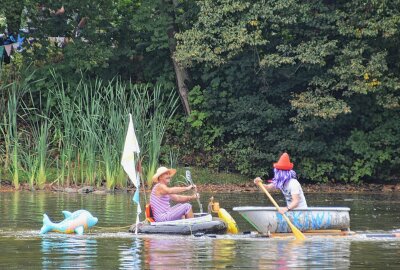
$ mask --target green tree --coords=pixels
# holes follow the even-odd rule
[[[373,111],[371,117],[381,119],[380,114],[397,119],[399,103],[399,74],[398,70],[399,54],[397,49],[399,21],[398,1],[256,1],[219,0],[215,1],[196,1],[200,11],[193,27],[177,35],[178,43],[175,55],[177,60],[193,70],[201,70],[207,74],[200,77],[198,82],[212,98],[206,99],[203,107],[209,118],[223,128],[222,138],[226,149],[231,149],[231,157],[243,157],[237,160],[231,160],[236,168],[243,172],[258,172],[261,163],[271,164],[280,151],[286,150],[302,158],[296,161],[300,172],[308,178],[320,181],[326,181],[333,178],[349,181],[358,181],[366,177],[384,176],[376,168],[385,164],[386,175],[394,174],[397,161],[391,151],[398,152],[399,146],[392,137],[399,134],[397,128],[390,132],[388,128],[394,124],[362,121],[369,110]],[[369,147],[368,153],[359,150],[359,138],[373,139],[378,143],[387,140],[389,136],[393,142],[389,150],[377,151],[377,147]],[[388,137],[377,135],[384,130],[388,130]],[[368,163],[368,157],[375,157]],[[255,113],[254,107],[260,111]]]
[[[21,21],[22,13],[25,3],[25,1],[23,0],[16,1],[4,0],[0,8],[0,13],[3,13],[5,18],[6,18],[6,22],[8,31],[8,33],[18,33],[19,30],[21,25]]]

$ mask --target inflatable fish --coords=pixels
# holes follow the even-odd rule
[[[43,216],[43,225],[40,231],[40,234],[44,234],[50,231],[52,231],[69,234],[74,233],[81,235],[85,232],[83,231],[93,226],[98,222],[98,218],[93,217],[91,213],[85,210],[78,210],[72,213],[68,211],[62,211],[65,219],[58,223],[54,223],[50,221],[49,217],[45,214]]]

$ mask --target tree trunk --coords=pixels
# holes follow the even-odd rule
[[[169,40],[169,47],[176,77],[176,80],[181,101],[185,111],[186,115],[189,115],[191,111],[188,98],[188,85],[190,82],[190,78],[187,69],[179,65],[179,63],[175,60],[174,55],[176,48],[176,44],[175,35],[177,32],[177,26],[173,23],[167,31],[168,36]],[[174,8],[179,4],[174,0],[172,2]],[[171,15],[174,17],[173,21],[175,21],[175,14]]]
[[[186,115],[189,115],[191,111],[190,108],[188,97],[188,91],[189,93],[188,86],[187,86],[190,81],[190,78],[186,69],[180,66],[173,56],[175,52],[175,45],[171,46],[170,44],[170,51],[176,77],[176,80],[180,97],[183,106],[185,111]]]

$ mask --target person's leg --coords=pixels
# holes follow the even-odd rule
[[[189,212],[192,212],[191,216],[193,217],[192,207],[189,203],[186,203],[182,204],[178,204],[170,208],[170,209],[167,213],[167,220],[171,221],[174,220],[183,219],[181,218],[186,217],[190,216]]]
[[[194,216],[192,208],[191,207],[189,211],[185,216],[185,218],[193,218]]]

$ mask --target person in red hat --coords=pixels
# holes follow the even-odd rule
[[[296,208],[307,208],[307,203],[301,186],[297,179],[296,173],[293,169],[294,164],[290,162],[290,158],[287,153],[283,153],[279,159],[278,162],[273,164],[274,170],[274,177],[271,184],[263,184],[267,190],[280,189],[285,197],[287,205],[286,207],[281,207],[279,211],[282,215],[287,212]],[[254,183],[257,184],[262,181],[260,177],[254,178]]]

